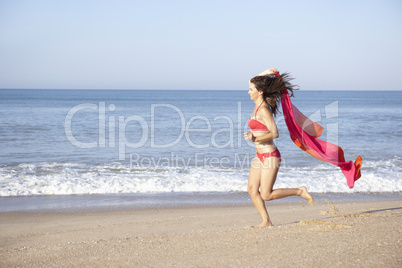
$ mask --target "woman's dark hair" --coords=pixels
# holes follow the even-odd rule
[[[285,88],[290,91],[290,96],[293,96],[293,90],[298,90],[297,86],[289,82],[294,79],[290,77],[289,73],[284,73],[277,77],[276,79],[275,75],[255,76],[249,82],[254,84],[257,90],[263,92],[263,97],[269,106],[274,116],[278,113],[278,107],[282,96],[282,92]]]

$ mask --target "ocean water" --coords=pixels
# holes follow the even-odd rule
[[[254,146],[243,139],[243,132],[248,131],[246,122],[251,114],[254,104],[249,98],[247,91],[123,90],[0,90],[0,197],[27,196],[112,194],[117,195],[137,194],[174,196],[178,193],[192,194],[201,193],[245,193],[250,163],[255,154]],[[275,187],[295,187],[306,184],[312,193],[394,193],[402,191],[402,156],[400,143],[402,139],[402,91],[305,91],[299,90],[291,100],[303,113],[322,125],[326,129],[321,138],[337,144],[343,148],[346,160],[355,160],[358,154],[363,158],[362,176],[353,189],[347,187],[346,180],[338,167],[317,160],[296,147],[290,139],[283,117],[280,113],[276,119],[280,135],[276,142],[283,159]]]

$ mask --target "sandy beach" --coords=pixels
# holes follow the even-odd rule
[[[198,267],[253,267],[402,267],[401,233],[402,219],[402,200],[395,201],[374,201],[329,203],[321,202],[311,206],[305,203],[284,203],[268,204],[269,212],[275,227],[261,229],[252,227],[260,222],[260,216],[252,204],[245,206],[151,209],[103,211],[69,212],[58,213],[52,212],[14,212],[0,213],[0,267],[136,267],[176,266],[181,267],[193,266]]]

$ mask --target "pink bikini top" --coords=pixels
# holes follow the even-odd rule
[[[266,125],[265,125],[257,120],[256,121],[256,117],[258,110],[264,101],[258,106],[257,110],[256,108],[255,116],[254,114],[255,119],[251,118],[248,119],[247,123],[252,131],[269,131],[269,130]]]

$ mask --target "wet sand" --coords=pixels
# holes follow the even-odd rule
[[[252,228],[260,222],[260,216],[252,205],[241,206],[149,209],[73,212],[10,212],[0,213],[0,267],[76,267],[96,267],[171,266],[186,267],[190,266],[205,267],[221,266],[226,267],[246,267],[250,266],[273,267],[402,267],[402,248],[401,244],[402,220],[402,200],[394,201],[375,201],[328,203],[320,202],[313,206],[303,203],[285,203],[267,204],[271,218],[275,226],[271,228]]]

